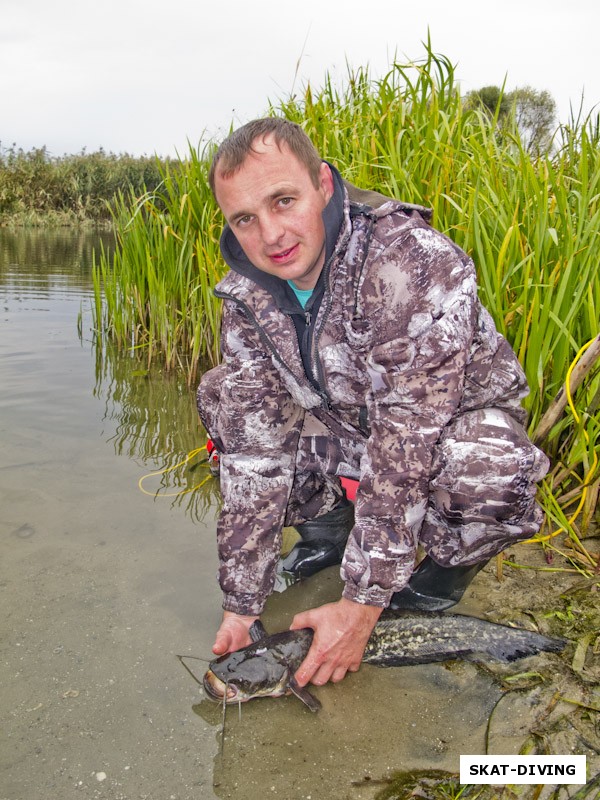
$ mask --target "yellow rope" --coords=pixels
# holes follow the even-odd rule
[[[198,484],[189,489],[173,493],[167,493],[159,494],[158,490],[155,492],[150,492],[144,489],[142,483],[148,478],[154,476],[162,475],[175,470],[187,463],[201,452],[207,448],[203,446],[189,452],[185,459],[181,461],[177,464],[171,467],[149,473],[141,477],[138,482],[138,487],[143,494],[155,497],[175,497],[189,493],[201,487],[211,479],[211,475],[208,476]]]
[[[595,341],[596,336],[581,347],[568,369],[565,382],[565,392],[569,408],[577,425],[580,424],[581,419],[574,406],[571,389],[571,381],[572,373],[578,361],[590,345]],[[594,449],[592,464],[585,475],[582,481],[582,491],[580,501],[574,512],[567,520],[568,525],[571,526],[582,511],[587,495],[587,491],[598,464],[598,457]],[[524,544],[545,542],[566,531],[566,527],[562,527],[557,530],[543,537],[527,539],[522,542]],[[589,444],[589,437],[586,430],[582,428],[582,433],[587,444]],[[578,539],[578,542],[584,551],[589,556],[581,544]]]

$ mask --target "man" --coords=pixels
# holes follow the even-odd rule
[[[295,676],[300,685],[338,681],[359,667],[366,642],[383,608],[443,609],[455,604],[478,569],[506,546],[538,531],[542,513],[535,503],[535,482],[545,474],[548,459],[527,440],[520,400],[527,392],[525,379],[514,354],[478,301],[474,267],[465,253],[427,223],[428,212],[344,184],[334,167],[322,160],[300,127],[285,120],[269,118],[248,123],[224,141],[213,159],[209,181],[227,223],[220,244],[230,271],[215,290],[223,300],[222,365],[202,376],[197,403],[204,424],[220,452],[222,507],[217,529],[224,614],[213,649],[218,655],[249,644],[248,628],[260,614],[273,587],[284,525],[295,525],[303,539],[282,564],[290,571],[305,576],[341,559],[344,588],[341,600],[295,615],[291,628],[314,627],[313,646]],[[359,480],[355,508],[344,498],[340,476]],[[427,553],[415,568],[418,544]]]

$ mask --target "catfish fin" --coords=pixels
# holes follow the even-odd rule
[[[259,618],[253,622],[249,629],[249,634],[253,644],[268,636],[268,634]]]
[[[288,686],[292,693],[299,699],[313,712],[319,711],[321,707],[320,701],[316,698],[304,687],[300,687],[297,683],[294,677],[289,677]]]

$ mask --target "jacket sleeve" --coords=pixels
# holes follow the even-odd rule
[[[241,614],[260,614],[273,587],[275,568],[281,547],[281,533],[294,474],[296,450],[304,413],[281,384],[281,379],[252,322],[233,302],[224,301],[222,347],[224,371],[216,418],[217,428],[224,450],[220,460],[222,507],[217,525],[219,564],[219,581],[224,594],[223,608]]]
[[[441,431],[458,409],[463,387],[465,368],[476,325],[478,302],[474,266],[462,251],[437,231],[425,227],[412,230],[385,248],[370,267],[360,295],[373,332],[367,361],[371,384],[367,402],[371,431],[361,466],[361,476],[356,508],[356,523],[347,547],[342,572],[345,583],[344,596],[358,602],[387,607],[392,593],[404,587],[412,573],[420,529],[425,515],[433,452]]]

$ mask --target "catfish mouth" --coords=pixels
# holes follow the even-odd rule
[[[203,680],[203,685],[206,692],[210,698],[218,701],[222,701],[226,694],[226,703],[235,702],[239,699],[243,699],[237,697],[238,693],[238,688],[231,684],[226,684],[222,681],[209,669],[205,674]]]
[[[290,693],[285,679],[274,685],[269,685],[262,687],[254,687],[252,690],[244,689],[232,683],[226,683],[216,676],[212,670],[208,669],[205,674],[203,680],[203,686],[205,691],[209,698],[220,702],[231,703],[238,703],[245,702],[252,699],[262,697],[280,697]],[[226,699],[224,699],[226,693]]]

